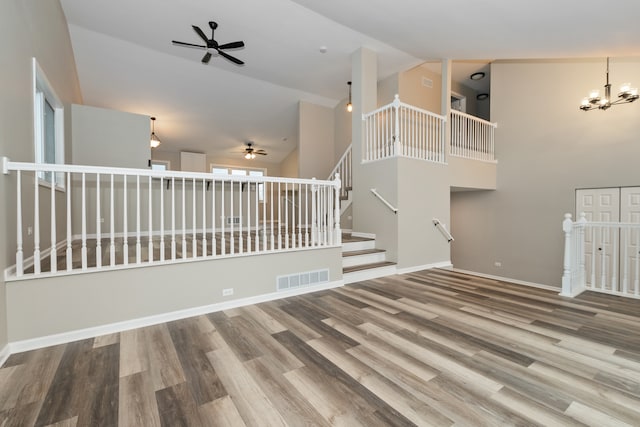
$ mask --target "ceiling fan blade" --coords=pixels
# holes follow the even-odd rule
[[[200,28],[194,25],[192,25],[192,27],[197,34],[201,37],[207,46],[209,45],[209,41],[207,37]]]
[[[203,56],[202,61],[202,63],[207,64],[208,64],[210,59],[212,55],[210,52],[208,52]]]
[[[172,42],[173,44],[188,47],[192,47],[205,48],[208,46],[203,45],[199,45],[190,43],[182,42],[173,40]]]
[[[266,152],[262,152],[256,151],[255,154],[264,155],[266,156],[267,154]]]
[[[221,45],[220,46],[219,44],[218,49],[229,49],[240,48],[244,47],[244,42],[242,41],[237,41],[235,42],[228,43]]]
[[[222,56],[231,61],[239,65],[243,65],[245,63],[239,59],[232,56],[218,49],[217,48],[218,53]]]
[[[259,150],[254,151],[254,153],[262,155],[267,155],[267,152],[264,150],[261,149]]]

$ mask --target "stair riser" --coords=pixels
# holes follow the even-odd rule
[[[342,247],[342,251],[344,252],[364,250],[375,249],[375,240],[366,240],[368,241],[351,242],[347,242],[343,243]]]
[[[347,273],[343,274],[343,279],[345,284],[353,283],[361,281],[375,279],[375,278],[384,277],[396,274],[397,269],[395,265],[391,266],[388,266],[364,270]]]
[[[350,267],[358,265],[369,264],[378,262],[382,262],[386,260],[386,256],[385,252],[378,252],[369,254],[357,255],[345,257],[342,258],[342,267]]]

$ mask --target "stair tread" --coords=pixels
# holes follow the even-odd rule
[[[347,251],[343,252],[342,255],[344,257],[372,254],[386,252],[384,249],[364,249],[366,250]]]
[[[357,265],[358,266],[344,267],[343,270],[343,274],[370,269],[389,266],[396,265],[396,262],[385,261],[383,262],[379,262],[367,264]]]
[[[342,237],[342,241],[343,243],[356,242],[367,241],[371,241],[375,240],[374,238],[364,237],[354,236],[350,234],[343,234]]]

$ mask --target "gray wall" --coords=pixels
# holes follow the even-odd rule
[[[298,137],[299,159],[299,178],[309,178],[326,179],[335,165],[334,160],[334,113],[333,109],[301,101],[299,104],[299,133]]]
[[[36,57],[42,69],[65,107],[66,158],[71,159],[71,104],[82,101],[71,45],[65,18],[58,0],[3,0],[0,4],[0,49],[1,54],[0,81],[0,154],[16,161],[34,162],[32,94],[32,57]],[[15,263],[16,227],[14,203],[6,203],[0,210],[0,272]],[[0,350],[7,342],[6,293],[2,275],[0,275]],[[0,200],[15,200],[15,174],[0,177]],[[24,180],[24,184],[33,186],[33,180]],[[27,193],[27,200],[33,200],[33,194]],[[25,246],[32,246],[32,242],[25,241]]]
[[[148,116],[82,105],[73,105],[71,110],[72,118],[72,137],[74,141],[72,160],[74,164],[97,166],[147,169],[152,150],[149,145],[150,121]]]
[[[603,89],[606,62],[603,58],[598,60],[497,62],[492,65],[491,120],[499,124],[496,131],[497,173],[497,191],[451,193],[453,243],[452,258],[455,267],[493,275],[559,287],[562,273],[563,239],[561,224],[564,212],[574,213],[575,188],[607,187],[640,185],[638,162],[640,155],[640,102],[628,105],[615,106],[606,111],[581,112],[578,108],[580,101],[593,88]],[[640,84],[640,58],[623,59],[613,58],[610,65],[612,92],[617,93],[618,86],[625,82]],[[501,262],[502,268],[495,267],[494,262]]]

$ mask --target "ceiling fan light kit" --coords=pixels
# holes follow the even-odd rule
[[[212,50],[216,52],[221,56],[238,65],[244,65],[243,61],[223,51],[229,49],[237,49],[242,48],[245,46],[243,41],[238,41],[222,44],[220,44],[215,40],[214,35],[215,30],[219,25],[215,22],[210,20],[209,25],[211,29],[211,38],[209,39],[199,27],[195,25],[191,25],[193,29],[204,42],[204,45],[190,43],[173,40],[172,43],[179,46],[192,47],[205,49],[206,53],[202,58],[201,63],[208,64],[212,56]]]
[[[589,111],[595,109],[599,109],[604,111],[614,105],[633,102],[639,98],[638,88],[632,88],[629,83],[625,83],[622,85],[618,94],[618,99],[612,101],[611,94],[611,85],[609,81],[609,57],[607,57],[606,76],[606,82],[604,86],[605,90],[604,97],[601,97],[598,90],[592,90],[588,97],[584,98],[580,106],[581,111]]]
[[[253,147],[253,142],[246,142],[246,147],[244,151],[244,158],[248,160],[252,160],[256,158],[256,155],[267,155],[266,151],[261,149],[257,150]]]

